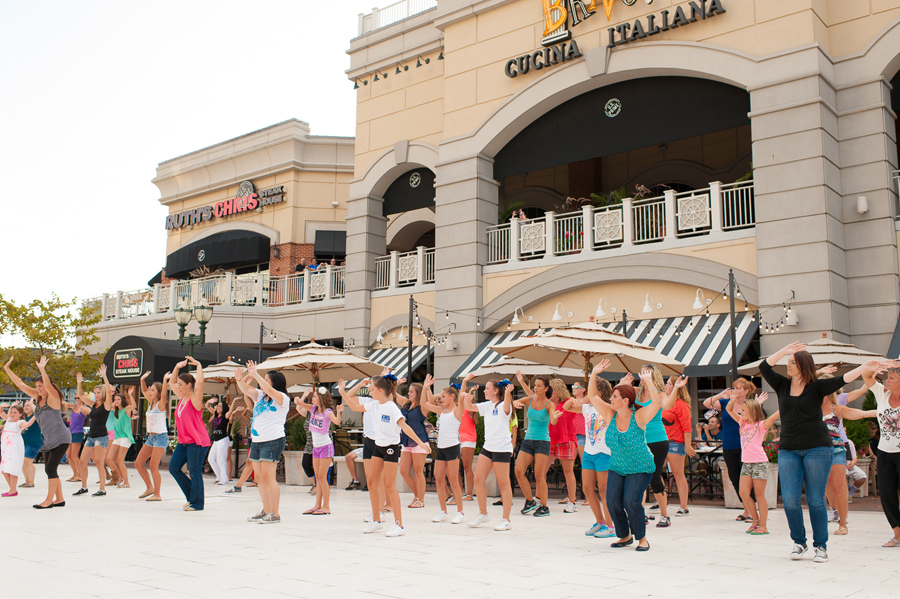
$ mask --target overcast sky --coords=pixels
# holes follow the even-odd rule
[[[0,0],[0,179],[5,187],[2,236],[5,258],[0,269],[0,294],[22,302],[56,293],[64,298],[86,298],[143,288],[165,263],[165,208],[159,204],[159,190],[151,183],[157,163],[294,117],[311,123],[312,134],[354,136],[355,93],[344,72],[349,67],[348,44],[357,33],[357,15],[393,1],[257,0],[253,1],[155,0],[151,2]]]

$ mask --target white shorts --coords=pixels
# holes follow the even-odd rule
[[[461,448],[476,448],[476,442],[461,442],[460,445]]]
[[[362,459],[364,451],[362,447],[360,447],[351,452],[355,457],[355,459]]]
[[[857,466],[853,466],[852,468],[848,469],[847,474],[850,481],[855,482],[862,480],[866,480],[867,477],[863,470]]]
[[[113,445],[116,445],[128,449],[132,445],[132,441],[127,438],[118,438],[113,441]]]

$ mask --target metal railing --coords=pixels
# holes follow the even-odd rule
[[[633,221],[632,236],[633,242],[637,244],[659,241],[666,237],[666,208],[665,197],[657,197],[634,202],[632,206],[632,217]]]
[[[345,285],[344,283],[345,279],[346,267],[338,267],[332,269],[331,274],[332,280],[331,285],[332,295],[332,299],[340,299],[345,297]]]
[[[730,230],[753,226],[755,225],[755,201],[753,180],[744,182],[721,185],[721,196],[723,207],[723,230]]]
[[[375,271],[376,277],[375,290],[381,290],[386,289],[390,286],[391,260],[390,256],[376,258],[375,263]]]
[[[487,262],[489,264],[503,263],[509,260],[510,238],[511,225],[507,223],[488,227],[487,232],[488,255]]]
[[[435,248],[426,249],[424,256],[425,260],[423,284],[433,284],[435,281]]]
[[[557,255],[565,255],[580,252],[583,248],[583,223],[582,212],[558,215],[554,220],[555,230],[555,244],[554,253]]]
[[[396,23],[436,7],[438,0],[401,0],[401,1],[380,9],[375,8],[371,14],[359,14],[359,37],[376,30]]]
[[[376,284],[374,290],[381,290],[399,288],[428,284],[433,284],[435,280],[435,249],[421,246],[414,251],[401,253],[394,251],[389,255],[376,258],[375,263]]]

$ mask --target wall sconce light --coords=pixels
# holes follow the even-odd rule
[[[598,320],[607,315],[603,308],[604,303],[606,303],[606,309],[610,311],[613,315],[617,312],[615,307],[610,308],[605,298],[601,298],[598,303],[598,307],[595,313],[595,320]]]
[[[552,320],[555,321],[561,321],[562,317],[560,311],[560,306],[562,306],[564,312],[565,309],[561,301],[556,304],[556,308]],[[573,312],[566,312],[567,316],[571,319],[574,315]]]
[[[868,202],[866,196],[857,196],[857,210],[858,214],[864,214],[868,212]]]
[[[799,323],[799,315],[795,312],[792,311],[786,314],[783,321],[785,325],[790,326],[797,326]]]
[[[354,88],[352,89],[359,89],[359,78],[355,78],[354,81]],[[368,83],[367,79],[362,81],[363,86],[366,86]]]
[[[430,58],[424,58],[420,56],[422,55],[417,55],[417,63],[416,68],[418,68],[422,66],[424,61],[424,64],[429,64],[430,62]]]
[[[444,51],[443,46],[437,59],[438,60],[444,60]]]
[[[529,321],[533,320],[533,316],[526,316],[522,308],[518,307],[514,310],[514,314],[511,323],[512,325],[516,325],[521,324],[521,320],[518,317],[518,313],[521,312],[523,318]]]
[[[378,69],[376,69],[376,73],[374,79],[373,77],[373,81],[379,81],[379,74],[382,78],[386,79],[388,77],[388,73],[380,73]]]
[[[400,74],[401,72],[401,67],[403,71],[408,71],[409,68],[408,65],[402,65],[402,64],[398,62],[396,68],[395,74]]]
[[[704,294],[702,290],[698,288],[695,295],[695,300],[693,304],[693,310],[701,310],[707,305],[711,304],[712,299],[707,299]]]
[[[383,326],[379,329],[376,340],[378,342],[382,342],[384,339],[382,332],[387,333],[387,329]]]
[[[400,330],[400,334],[399,335],[398,340],[404,340],[407,338],[403,331],[405,327],[407,329],[407,333],[409,333],[409,329],[408,329],[407,325],[402,325]]]
[[[656,303],[651,293],[646,293],[645,304],[642,310],[643,313],[648,313],[653,311],[655,305],[655,309],[659,310],[663,307],[662,303]],[[651,304],[651,300],[653,300],[654,304]]]

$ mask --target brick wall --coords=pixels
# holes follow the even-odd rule
[[[301,258],[306,258],[308,262],[314,257],[314,244],[302,244],[289,243],[270,247],[270,261],[269,270],[271,275],[276,276],[282,276],[291,274],[295,272],[295,267],[299,263]],[[276,257],[277,253],[281,256]]]
[[[575,198],[589,198],[591,193],[599,193],[603,191],[601,187],[602,183],[601,177],[602,171],[599,158],[570,163],[568,166],[569,196]]]

